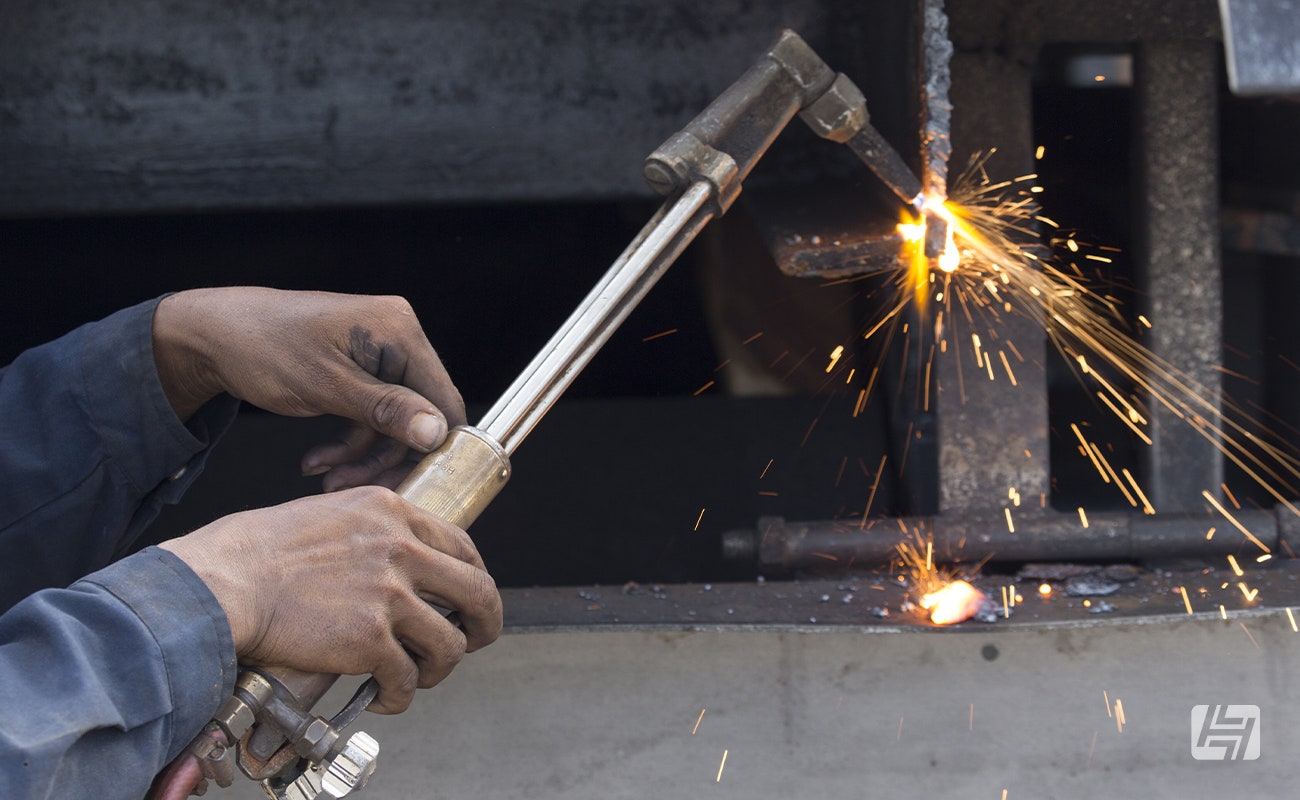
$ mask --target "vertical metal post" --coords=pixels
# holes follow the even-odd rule
[[[994,331],[975,330],[987,344],[1010,340],[1024,360],[1014,362],[1018,386],[1006,379],[990,381],[983,371],[977,371],[969,355],[971,330],[949,331],[949,351],[936,358],[939,427],[940,513],[998,510],[1006,503],[1010,488],[1016,489],[1029,507],[1036,508],[1049,489],[1048,414],[1044,330],[1039,320],[1007,315]],[[1015,178],[1033,171],[1031,75],[1026,67],[994,52],[956,52],[952,58],[952,151],[958,165],[963,165],[972,153],[998,148],[986,166],[992,180]]]
[[[1137,207],[1144,209],[1139,260],[1152,328],[1145,338],[1151,351],[1199,384],[1201,396],[1217,405],[1221,386],[1222,342],[1222,283],[1218,217],[1217,66],[1220,52],[1213,41],[1147,41],[1138,50],[1136,85],[1141,180]],[[1205,489],[1217,494],[1224,477],[1223,461],[1215,444],[1163,406],[1151,404],[1153,445],[1144,451],[1143,473],[1152,505],[1160,512],[1201,510]]]

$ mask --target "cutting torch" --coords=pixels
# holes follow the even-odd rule
[[[408,502],[467,529],[504,486],[511,475],[510,456],[600,348],[706,224],[729,209],[757,161],[796,113],[821,137],[847,145],[907,204],[922,210],[925,201],[920,182],[899,155],[870,124],[864,96],[847,76],[833,72],[796,33],[787,30],[747,72],[645,160],[644,175],[651,187],[668,198],[560,328],[476,426],[456,426],[437,450],[425,456],[395,491]],[[360,788],[374,770],[379,747],[363,730],[346,735],[345,729],[376,694],[374,678],[367,680],[344,709],[329,720],[310,711],[338,677],[283,668],[246,667],[239,675],[233,695],[190,746],[157,780],[152,797],[173,800],[204,790],[209,779],[224,787],[231,784],[236,766],[278,800],[309,800],[342,797]]]

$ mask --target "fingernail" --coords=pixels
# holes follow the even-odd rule
[[[408,433],[413,443],[425,450],[431,450],[443,441],[445,434],[445,426],[441,419],[432,414],[422,412],[415,415],[409,424]]]
[[[329,470],[330,466],[326,464],[317,464],[319,465],[304,467],[302,473],[302,477],[313,477],[323,474]]]

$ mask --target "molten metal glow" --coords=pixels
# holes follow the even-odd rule
[[[930,612],[930,621],[938,625],[947,625],[962,622],[971,618],[980,611],[986,601],[983,593],[964,580],[956,580],[938,590],[924,595],[918,605]]]
[[[924,310],[929,293],[929,264],[925,254],[924,242],[926,229],[924,222],[915,222],[905,214],[903,220],[896,227],[904,242],[904,250],[909,266],[907,276],[908,284],[919,308]]]
[[[947,223],[945,227],[945,244],[943,252],[938,256],[938,264],[941,270],[947,273],[952,273],[958,268],[961,262],[961,254],[956,243],[956,234],[962,224],[947,201],[929,201],[926,205],[926,211],[942,219]]]

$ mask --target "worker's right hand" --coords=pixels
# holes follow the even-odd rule
[[[421,327],[410,304],[399,297],[375,297],[249,287],[220,287],[191,290],[168,296],[158,304],[153,321],[153,347],[160,385],[180,420],[185,421],[206,402],[224,392],[277,414],[299,417],[333,414],[353,423],[336,440],[312,448],[300,462],[304,475],[324,474],[323,487],[328,491],[375,483],[396,487],[422,455],[440,446],[451,428],[467,423],[463,400]]]
[[[416,688],[429,688],[445,678],[465,653],[495,641],[502,627],[501,598],[469,536],[463,530],[410,504],[383,487],[360,487],[224,517],[184,537],[161,544],[185,561],[211,589],[226,612],[240,663],[287,666],[310,672],[374,675],[380,690],[369,709],[382,713],[398,713],[408,706]],[[452,624],[428,603],[458,612],[463,629]]]

